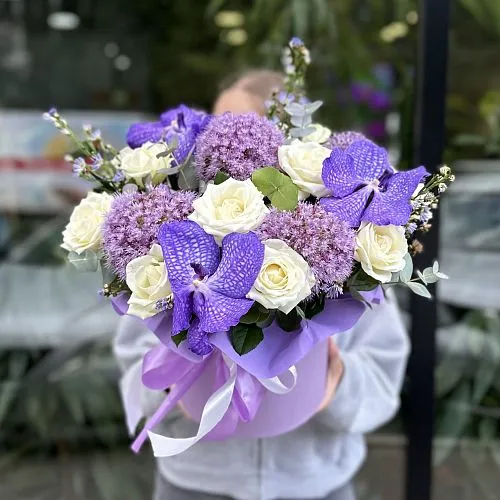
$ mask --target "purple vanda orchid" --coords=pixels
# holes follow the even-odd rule
[[[321,205],[328,211],[342,220],[346,221],[352,227],[357,227],[364,221],[371,222],[377,225],[403,225],[407,223],[411,214],[411,197],[419,183],[428,173],[424,167],[419,167],[409,171],[401,172],[395,172],[390,164],[387,151],[368,140],[360,140],[353,142],[347,149],[334,148],[329,158],[325,159],[323,163],[322,178],[325,185],[331,192],[333,196],[320,199]]]
[[[231,233],[222,240],[222,253],[213,236],[206,233],[197,223],[190,221],[164,223],[158,232],[158,240],[162,248],[169,279],[174,297],[172,334],[175,335],[184,330],[188,329],[187,339],[189,347],[194,353],[202,355],[208,354],[213,350],[208,334],[226,331],[237,324],[242,316],[247,313],[254,301],[246,298],[260,271],[264,257],[264,246],[254,233]]]

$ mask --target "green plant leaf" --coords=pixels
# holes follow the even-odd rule
[[[240,323],[247,324],[253,324],[265,322],[270,315],[270,311],[260,304],[255,302],[249,311],[240,319]]]
[[[416,294],[426,298],[432,298],[431,294],[428,290],[423,284],[414,282],[409,282],[405,283],[407,287]]]
[[[78,254],[75,252],[70,252],[68,255],[68,260],[78,271],[83,272],[93,272],[97,271],[99,262],[97,254],[91,250],[85,250],[82,254]]]
[[[255,325],[241,324],[241,323],[231,328],[230,335],[230,339],[233,347],[239,355],[244,355],[256,348],[263,339],[264,337],[262,329]]]
[[[303,307],[305,314],[306,319],[311,319],[316,315],[323,311],[325,304],[325,296],[320,296],[312,300],[305,303]]]
[[[298,203],[298,188],[289,177],[272,167],[265,167],[254,172],[252,176],[252,181],[259,191],[268,198],[273,206],[281,210],[294,210]]]
[[[407,253],[404,258],[405,262],[405,267],[400,271],[399,276],[401,281],[405,283],[410,281],[411,278],[413,273],[413,261],[409,253]]]
[[[227,174],[221,171],[218,171],[214,179],[214,184],[217,185],[221,184],[226,181],[229,177]]]
[[[349,279],[347,283],[349,289],[357,291],[369,291],[375,289],[380,283],[376,280],[367,274],[363,269],[360,269],[352,275]]]
[[[181,344],[180,343],[186,340],[187,336],[188,330],[184,330],[173,336],[172,337],[173,342],[174,342],[177,347]]]
[[[424,269],[423,273],[422,273],[424,277],[427,284],[431,284],[437,282],[439,278],[435,275],[433,270],[432,267],[427,267],[429,268]]]
[[[291,332],[296,330],[300,328],[300,326],[302,319],[295,307],[290,313],[286,314],[280,311],[276,311],[276,319],[277,323],[283,330],[287,332]]]

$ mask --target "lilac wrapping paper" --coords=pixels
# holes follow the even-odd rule
[[[236,378],[230,404],[222,419],[203,439],[224,439],[230,437],[268,437],[288,432],[301,425],[314,415],[324,395],[327,364],[327,340],[330,336],[350,329],[356,324],[367,306],[349,296],[334,300],[328,300],[323,311],[310,320],[302,320],[301,329],[294,332],[285,332],[274,324],[264,330],[264,340],[251,352],[240,357],[233,349],[227,332],[212,334],[210,340],[216,348],[210,355],[202,357],[190,352],[185,341],[177,348],[171,339],[171,312],[164,312],[143,321],[145,325],[157,335],[161,343],[146,354],[144,359],[142,382],[149,388],[158,390],[171,389],[163,404],[148,422],[131,447],[136,453],[148,437],[148,432],[156,426],[179,401],[193,418],[199,421],[208,398],[225,384],[229,375],[228,361],[237,364]],[[280,376],[285,380],[290,375],[284,373],[295,364],[297,369],[297,383],[288,394],[274,394],[265,389],[260,380]],[[128,308],[127,295],[123,294],[112,300],[113,306],[120,315],[126,314]],[[384,297],[380,287],[373,291],[364,293],[365,299],[374,304],[380,303]]]

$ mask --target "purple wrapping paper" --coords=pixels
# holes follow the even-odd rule
[[[230,437],[256,438],[274,436],[290,431],[304,423],[315,414],[324,396],[327,365],[327,340],[330,336],[351,329],[358,321],[367,306],[348,296],[340,299],[328,300],[323,311],[310,320],[303,320],[299,331],[286,333],[274,324],[264,330],[264,340],[251,352],[240,357],[233,349],[227,332],[212,334],[210,340],[216,348],[210,355],[202,357],[189,352],[186,341],[177,348],[171,339],[171,312],[164,312],[144,321],[145,325],[155,333],[162,343],[145,355],[143,366],[143,382],[148,388],[160,390],[173,386],[169,397],[150,420],[133,445],[134,452],[138,450],[147,437],[147,430],[153,429],[179,400],[193,419],[199,420],[207,399],[228,379],[228,368],[222,356],[227,356],[238,365],[235,389],[230,407],[223,419],[204,439],[224,439]],[[286,385],[291,376],[287,371],[294,364],[297,369],[297,383],[289,393],[282,395],[273,394],[264,388],[258,379],[265,379],[279,376]],[[120,315],[127,314],[127,295],[123,294],[111,300],[115,309]],[[371,303],[378,303],[384,298],[381,289],[363,294]]]

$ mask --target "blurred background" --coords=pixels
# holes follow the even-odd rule
[[[71,145],[40,117],[42,112],[55,104],[73,126],[92,122],[115,147],[121,147],[128,125],[182,102],[209,110],[223,82],[232,72],[255,67],[279,68],[280,50],[292,34],[301,37],[311,49],[313,62],[309,76],[309,95],[326,101],[317,120],[334,129],[357,129],[389,148],[399,170],[412,165],[415,82],[419,33],[419,3],[415,0],[202,0],[121,2],[114,0],[0,0],[0,499],[124,500],[149,498],[154,464],[146,452],[137,458],[130,452],[117,388],[118,370],[109,348],[118,318],[96,292],[101,285],[98,274],[79,274],[65,264],[60,235],[72,208],[88,187],[61,160]],[[456,170],[457,180],[444,198],[441,209],[440,260],[442,269],[453,278],[438,289],[438,327],[436,332],[435,401],[436,412],[433,445],[433,499],[487,500],[500,498],[500,92],[500,0],[451,0],[447,94],[436,99],[446,99],[446,146],[443,158]],[[401,411],[392,423],[369,437],[369,456],[355,483],[360,500],[401,500],[405,498],[405,462],[410,412],[407,385],[403,390]],[[402,308],[409,312],[408,296],[400,296]]]

